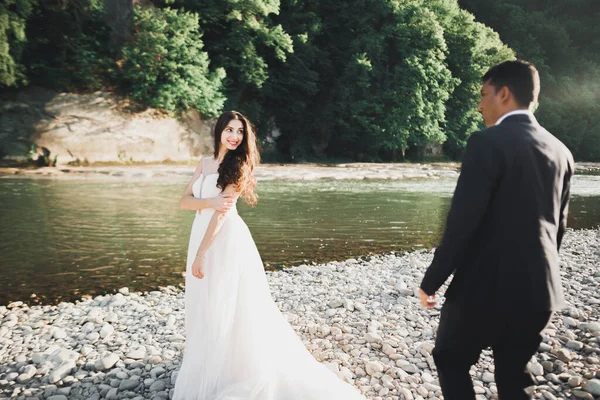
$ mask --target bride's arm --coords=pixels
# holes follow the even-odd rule
[[[226,215],[226,212],[215,211],[210,221],[197,253],[196,258],[203,258],[210,247],[216,236],[221,226]],[[236,191],[236,187],[232,185],[228,185],[225,189],[222,194],[225,195],[229,195],[233,200],[235,202],[239,196],[240,193]]]
[[[231,196],[224,196],[224,195],[211,198],[204,198],[200,199],[193,196],[192,185],[199,177],[202,172],[202,161],[200,161],[194,172],[192,179],[188,183],[180,200],[180,208],[186,210],[200,211],[201,209],[212,208],[219,211],[227,211],[230,207]]]

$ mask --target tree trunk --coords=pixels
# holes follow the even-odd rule
[[[110,40],[111,50],[115,56],[117,55],[122,46],[128,38],[133,26],[133,12],[134,0],[104,0],[105,21],[110,28]]]

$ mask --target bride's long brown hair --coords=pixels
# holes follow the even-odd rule
[[[258,197],[255,192],[256,184],[256,179],[253,172],[255,167],[259,165],[260,159],[254,128],[248,119],[243,115],[236,111],[225,111],[218,119],[215,126],[214,137],[215,141],[214,154],[215,160],[218,157],[221,144],[221,139],[222,133],[230,121],[234,119],[241,121],[243,125],[243,139],[239,146],[234,150],[229,150],[226,154],[219,167],[218,174],[217,187],[223,190],[230,184],[234,185],[248,205],[256,205]]]

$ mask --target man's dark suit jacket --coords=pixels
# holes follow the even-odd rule
[[[436,250],[433,262],[425,274],[420,287],[429,295],[434,294],[453,272],[454,277],[446,293],[446,301],[462,303],[467,307],[482,307],[505,311],[555,311],[565,306],[560,277],[558,253],[566,226],[571,179],[574,169],[574,162],[571,154],[564,144],[538,124],[532,115],[517,114],[506,117],[500,124],[475,133],[470,136],[441,244]]]

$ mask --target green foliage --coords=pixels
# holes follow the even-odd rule
[[[503,43],[496,32],[480,23],[476,22],[473,15],[464,10],[460,9],[456,0],[430,0],[428,5],[435,13],[444,29],[444,37],[448,46],[447,59],[447,64],[453,76],[459,83],[455,88],[446,104],[447,118],[443,126],[447,139],[444,145],[444,152],[452,158],[460,158],[466,146],[467,140],[471,133],[484,127],[481,116],[476,108],[480,98],[481,78],[486,71],[492,66],[509,59],[514,59],[514,52]]]
[[[498,32],[503,40],[515,50],[517,57],[533,62],[540,72],[541,83],[540,104],[536,114],[540,123],[565,143],[571,150],[577,160],[600,160],[600,115],[599,110],[600,98],[599,81],[600,60],[600,9],[596,0],[576,0],[569,2],[550,2],[542,0],[505,0],[501,2],[493,0],[460,0],[461,5],[473,12],[478,19]]]
[[[558,136],[571,150],[576,156],[578,160],[600,160],[600,70],[596,69],[591,73],[579,78],[563,77],[554,84],[550,95],[542,96],[537,114],[538,120],[551,132]]]
[[[226,70],[225,90],[227,98],[226,107],[230,109],[241,109],[256,123],[266,122],[266,113],[262,106],[262,89],[269,76],[269,60],[285,61],[287,56],[292,50],[292,39],[280,25],[273,24],[269,16],[279,13],[279,0],[165,0],[166,3],[178,8],[183,7],[199,14],[205,46],[213,66]]]
[[[208,116],[214,115],[221,111],[225,98],[221,91],[225,72],[221,67],[210,73],[208,53],[202,51],[203,43],[199,31],[198,16],[194,13],[173,10],[168,8],[143,10],[136,7],[134,20],[135,32],[132,38],[122,49],[123,64],[122,77],[128,85],[132,98],[150,106],[172,111],[184,111],[193,108]]]
[[[447,17],[449,11],[440,4],[437,8],[429,6],[434,2],[414,0],[376,2],[357,0],[336,4],[324,1],[307,1],[285,0],[282,5],[282,14],[277,20],[294,36],[294,52],[288,63],[278,66],[268,86],[277,126],[281,128],[280,149],[295,159],[307,159],[316,154],[362,160],[399,159],[406,148],[417,148],[429,142],[443,142],[446,138],[446,122],[456,118],[448,113],[452,93],[455,87],[463,82],[454,73],[472,74],[473,78],[462,86],[468,88],[462,97],[478,96],[480,75],[475,67],[488,63],[499,53],[511,54],[492,32],[479,29],[477,40],[461,43],[455,39],[450,50],[447,43],[457,35],[446,34],[444,27],[459,31],[463,26],[453,27],[460,20]],[[469,55],[468,63],[460,66],[462,59],[454,55],[453,51],[463,51]],[[460,11],[455,1],[447,1],[455,9],[456,15]],[[481,45],[478,51],[466,48],[474,43]]]
[[[135,9],[129,24],[126,13],[117,15],[120,4],[117,0],[104,10],[104,0],[4,0],[0,5],[0,87],[33,84],[64,90],[115,90],[129,95],[141,104],[171,111],[198,110],[206,116],[216,115],[224,108],[241,110],[258,126],[264,143],[272,145],[274,141],[263,133],[276,129],[277,157],[299,160],[337,159],[356,160],[395,160],[422,155],[419,150],[432,143],[443,143],[446,156],[460,159],[470,133],[483,127],[477,107],[482,74],[491,66],[516,56],[534,62],[542,75],[542,90],[538,120],[568,145],[578,160],[600,160],[600,27],[597,0],[573,0],[567,3],[536,0],[155,0]]]
[[[108,51],[108,29],[103,20],[102,0],[39,0],[27,26],[28,43],[23,57],[28,67],[28,76],[33,84],[65,90],[97,90],[103,87],[110,74],[111,62]]]
[[[262,91],[264,98],[264,107],[273,117],[273,123],[281,133],[277,140],[277,150],[285,157],[296,160],[323,158],[323,152],[329,140],[320,134],[330,129],[329,120],[322,119],[323,111],[328,107],[332,90],[330,78],[335,75],[324,34],[324,19],[319,9],[318,0],[306,1],[284,0],[281,4],[281,12],[274,22],[281,24],[293,40],[293,52],[287,56],[285,61],[272,60],[268,78]]]
[[[21,61],[22,54],[26,41],[26,24],[27,20],[31,14],[36,0],[4,0],[0,5],[0,87],[9,87],[27,83],[25,69]]]
[[[34,144],[32,144],[29,151],[27,155],[28,163],[34,165],[38,167],[55,167],[57,163],[58,156],[51,157],[51,152],[47,148],[43,147],[39,148]]]
[[[335,101],[340,130],[351,134],[340,137],[334,134],[329,151],[332,155],[354,151],[358,158],[377,159],[381,152],[403,150],[409,147],[421,146],[428,142],[442,142],[446,139],[440,125],[445,119],[445,103],[453,89],[455,82],[445,64],[446,48],[442,29],[433,12],[414,1],[393,4],[389,7],[383,6],[378,10],[380,14],[366,12],[369,2],[364,2],[365,10],[361,17],[370,16],[370,20],[357,24],[356,36],[348,49],[351,56],[337,83]]]

